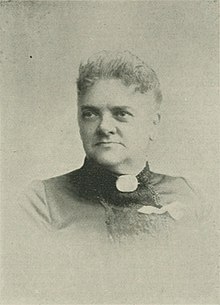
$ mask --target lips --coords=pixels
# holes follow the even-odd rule
[[[95,144],[96,146],[107,145],[116,144],[124,146],[124,144],[120,142],[112,141],[100,141]]]

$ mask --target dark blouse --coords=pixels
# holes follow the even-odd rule
[[[184,178],[164,175],[151,172],[147,163],[145,168],[137,177],[139,183],[137,191],[129,193],[124,193],[117,190],[116,186],[116,176],[99,166],[86,159],[84,165],[79,169],[61,176],[56,177],[41,181],[34,181],[25,195],[26,199],[21,204],[26,211],[35,219],[38,224],[45,228],[52,230],[57,230],[74,227],[74,230],[79,229],[82,225],[88,227],[90,234],[93,229],[100,231],[101,234],[106,235],[111,239],[119,239],[130,236],[136,237],[140,234],[155,236],[167,234],[174,228],[182,224],[191,222],[196,223],[202,210],[202,206],[193,190]]]
[[[21,198],[19,213],[14,209],[7,231],[7,240],[8,248],[5,259],[8,266],[4,288],[11,299],[10,303],[19,302],[26,304],[40,303],[61,304],[107,304],[186,303],[215,303],[217,293],[216,284],[216,258],[215,247],[210,234],[210,227],[203,221],[203,215],[207,216],[201,202],[184,178],[168,176],[151,172],[148,165],[137,177],[139,184],[137,190],[132,193],[121,193],[114,187],[117,177],[97,166],[86,161],[81,168],[64,175],[41,181],[34,181]]]

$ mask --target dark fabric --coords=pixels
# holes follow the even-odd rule
[[[215,290],[217,279],[216,264],[218,256],[215,236],[209,236],[214,223],[197,225],[198,216],[203,214],[208,217],[201,202],[185,179],[151,172],[149,183],[160,198],[159,204],[164,208],[170,206],[177,201],[186,208],[186,215],[180,220],[174,220],[166,213],[159,215],[154,214],[146,215],[137,213],[139,203],[127,206],[115,204],[96,196],[96,191],[91,198],[86,184],[79,190],[81,183],[86,177],[83,173],[84,169],[80,168],[71,172],[45,180],[33,181],[20,199],[21,209],[17,209],[13,206],[10,221],[7,228],[7,242],[11,251],[5,252],[10,271],[5,287],[8,293],[12,295],[12,300],[24,300],[24,295],[29,304],[48,302],[52,304],[70,303],[79,304],[127,304],[162,303],[176,304],[185,300],[189,303],[216,303],[218,290]],[[93,170],[94,175],[93,180],[99,178]]]
[[[180,177],[173,177],[154,173],[150,171],[148,163],[141,173],[137,177],[139,184],[138,189],[131,193],[123,193],[118,191],[115,184],[117,176],[104,169],[95,163],[85,159],[83,166],[79,169],[64,175],[33,183],[26,195],[27,200],[23,200],[22,206],[27,210],[29,215],[47,228],[58,230],[73,226],[87,230],[89,235],[94,230],[103,236],[107,235],[112,239],[120,239],[124,237],[142,235],[159,236],[169,234],[171,229],[191,219],[194,223],[198,213],[198,201],[196,196],[192,189],[184,179]],[[142,214],[138,212],[138,209],[145,205],[159,208],[171,204],[177,201],[185,208],[186,214],[181,221],[175,221],[167,211],[162,214]]]
[[[155,192],[154,188],[151,184],[151,174],[148,162],[144,169],[137,175],[138,185],[137,191],[129,192],[120,192],[116,187],[116,181],[118,176],[107,170],[92,160],[85,159],[84,164],[80,171],[80,174],[75,182],[78,187],[79,196],[89,199],[96,199],[105,207],[105,220],[110,239],[119,239],[125,236],[131,236],[143,233],[154,235],[161,234],[162,231],[167,233],[167,229],[171,227],[173,220],[168,213],[161,215],[147,215],[139,213],[138,209],[145,205],[150,205],[160,208],[159,199],[159,195]]]
[[[128,206],[137,204],[140,205],[151,205],[161,207],[159,203],[159,196],[154,190],[150,182],[151,180],[151,173],[147,162],[145,167],[137,176],[138,183],[138,188],[133,192],[121,192],[117,190],[116,185],[116,181],[118,176],[105,169],[93,161],[91,160],[85,159],[84,165],[81,169],[80,174],[75,182],[78,187],[79,192],[80,196],[84,197],[88,199],[95,198],[101,198],[105,200],[113,205],[118,206],[123,206],[128,207]]]

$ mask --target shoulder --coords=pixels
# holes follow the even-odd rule
[[[187,196],[195,194],[195,191],[189,181],[187,180],[183,177],[172,176],[163,174],[153,173],[152,172],[152,177],[151,182],[158,191],[163,194],[175,193],[178,196],[182,196],[186,195]]]
[[[190,218],[202,220],[208,212],[208,208],[202,199],[200,195],[195,189],[189,181],[183,177],[171,176],[163,174],[152,173],[152,177],[151,182],[159,196],[161,200],[161,204],[164,206],[173,204],[173,205],[177,204],[177,206],[181,206],[188,218]]]
[[[74,189],[77,183],[78,170],[74,170],[74,171],[69,172],[62,175],[56,176],[46,179],[40,181],[43,186],[46,193],[47,194],[48,194],[52,191],[56,191],[56,190],[63,193],[71,189],[72,190]]]
[[[75,189],[75,186],[78,174],[78,169],[69,173],[51,178],[43,180],[35,180],[30,183],[21,194],[19,198],[19,205],[22,211],[24,211],[34,222],[42,227],[49,229],[59,229],[67,225],[73,217],[74,213],[75,203],[77,203],[77,193]]]
[[[39,225],[43,227],[47,227],[50,223],[50,216],[48,210],[47,202],[46,197],[44,185],[42,181],[38,180],[34,180],[21,192],[18,198],[18,203],[20,212],[24,214],[24,219],[27,218],[37,225],[38,226]]]

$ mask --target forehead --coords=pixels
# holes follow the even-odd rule
[[[86,93],[81,99],[80,102],[81,105],[86,104],[95,106],[100,107],[108,105],[113,106],[126,106],[135,108],[147,105],[152,103],[153,99],[152,94],[142,94],[135,90],[136,85],[132,85],[128,87],[123,84],[121,80],[113,79],[106,80],[100,80],[95,83]]]

